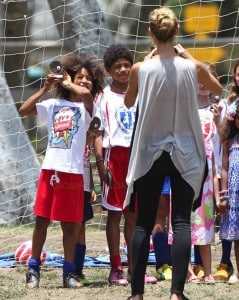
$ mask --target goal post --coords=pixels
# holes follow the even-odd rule
[[[0,250],[0,254],[16,249],[20,241],[30,240],[32,231],[27,229],[34,224],[33,208],[36,186],[46,141],[46,130],[33,118],[19,118],[18,109],[25,99],[38,90],[48,71],[49,62],[68,53],[80,53],[84,55],[92,55],[95,60],[101,62],[105,50],[110,44],[119,43],[126,45],[133,51],[135,61],[141,60],[149,50],[151,42],[147,29],[148,11],[161,5],[167,6],[174,10],[178,17],[180,25],[180,30],[177,40],[197,58],[215,64],[220,79],[224,87],[225,96],[230,84],[232,68],[238,58],[239,41],[238,36],[238,15],[239,0],[222,1],[188,0],[166,0],[162,1],[136,0],[131,1],[121,0],[58,0],[28,0],[0,0],[0,149],[0,226]],[[94,172],[95,187],[98,194],[98,200],[94,207],[95,218],[87,224],[87,228],[102,231],[106,224],[106,213],[101,211],[100,192],[100,183],[94,163],[94,156],[92,156],[92,164]],[[49,244],[57,235],[61,235],[58,223],[54,222],[47,238]],[[51,250],[61,252],[63,248],[52,241]]]

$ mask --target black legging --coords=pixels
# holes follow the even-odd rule
[[[169,153],[164,151],[158,160],[156,160],[148,173],[135,182],[135,187],[138,199],[138,213],[136,225],[132,240],[131,251],[132,273],[131,283],[132,295],[144,294],[144,280],[149,252],[150,235],[154,226],[157,212],[158,201],[163,185],[166,176],[170,176],[172,196],[172,205],[171,218],[173,233],[173,242],[171,250],[173,271],[172,276],[171,292],[179,294],[183,293],[190,256],[191,244],[190,218],[194,192],[192,188],[181,176],[173,164]]]

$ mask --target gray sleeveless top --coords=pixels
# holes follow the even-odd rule
[[[126,180],[128,185],[127,195],[124,206],[128,206],[130,195],[133,190],[133,185],[134,181],[146,174],[152,166],[155,160],[159,158],[163,150],[169,152],[174,164],[183,177],[193,189],[195,193],[195,199],[198,197],[204,172],[205,162],[204,144],[201,126],[198,113],[197,100],[197,77],[195,65],[189,60],[178,57],[170,59],[153,59],[143,62],[140,67],[138,77],[138,94],[139,116],[135,133],[131,156]]]

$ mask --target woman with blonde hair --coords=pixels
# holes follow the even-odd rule
[[[175,45],[175,38],[178,32],[178,22],[174,12],[170,9],[162,7],[152,11],[149,16],[149,32],[157,49],[152,51],[144,62],[134,64],[131,70],[125,98],[125,106],[131,107],[138,97],[138,121],[136,126],[127,178],[128,187],[126,199],[124,205],[132,205],[132,193],[137,195],[137,220],[133,235],[131,251],[132,259],[131,299],[143,299],[144,287],[144,277],[149,250],[149,241],[156,217],[159,196],[166,176],[170,176],[172,196],[172,214],[171,218],[173,231],[172,260],[173,274],[172,272],[171,300],[187,299],[183,294],[191,246],[190,218],[193,201],[199,197],[204,176],[206,161],[202,131],[197,108],[197,81],[202,82],[208,90],[217,95],[221,94],[221,86],[218,82],[209,72],[203,63],[196,60],[180,45]]]

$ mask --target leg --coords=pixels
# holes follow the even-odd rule
[[[81,222],[83,223],[77,223],[77,239],[75,247],[75,259],[74,257],[75,269],[74,274],[76,275],[78,280],[80,281],[81,285],[85,286],[89,285],[89,281],[86,279],[84,274],[83,273],[83,269],[85,258],[86,250],[86,246],[85,227],[85,222]]]
[[[108,215],[106,227],[106,233],[109,250],[110,255],[110,259],[111,269],[108,280],[110,284],[121,285],[127,285],[128,281],[124,278],[121,261],[120,252],[119,247],[120,249],[120,222],[122,215],[122,211],[108,211]]]
[[[194,245],[194,262],[193,271],[196,276],[201,279],[203,278],[205,274],[202,261],[200,253],[200,246],[198,245]]]
[[[46,239],[47,229],[49,225],[50,221],[49,219],[37,216],[36,219],[35,227],[33,232],[32,243],[32,253],[31,257],[35,259],[39,259],[40,260],[41,251]]]
[[[149,251],[150,236],[155,222],[158,204],[158,198],[162,188],[164,180],[164,176],[160,178],[153,174],[155,173],[150,171],[149,173],[144,176],[136,182],[136,187],[138,198],[138,210],[136,226],[134,230],[131,246],[132,269],[131,286],[132,291],[133,299],[138,299],[134,297],[142,296],[144,292],[144,278],[148,259]]]
[[[84,222],[82,223],[77,223],[77,237],[75,249],[75,256],[74,260],[75,264],[75,269],[78,275],[81,276],[82,274],[83,267],[85,256],[86,249],[85,234],[85,224]]]
[[[61,226],[63,233],[63,239],[64,257],[65,261],[66,261],[69,263],[74,263],[75,248],[76,240],[76,223],[66,222],[61,222]]]
[[[239,240],[235,240],[237,241],[234,241],[234,247],[235,257],[237,268],[237,272],[239,275]]]
[[[183,294],[187,273],[189,260],[190,260],[191,244],[191,234],[190,221],[191,211],[194,194],[193,190],[181,176],[177,171],[171,178],[172,196],[172,225],[173,233],[172,256],[172,263],[173,269],[171,291],[172,294],[171,299],[179,299],[178,296]]]
[[[232,241],[226,240],[222,240],[222,255],[220,263],[217,267],[216,271],[214,275],[214,279],[217,281],[219,281],[226,282],[230,277],[233,273],[233,266],[231,261],[231,257]]]
[[[61,222],[61,226],[63,234],[63,242],[64,254],[63,275],[63,287],[66,288],[76,288],[81,287],[81,285],[74,273],[75,269],[75,262],[74,264],[75,252],[76,239],[77,229],[77,223],[67,222]]]
[[[50,220],[49,219],[37,216],[32,238],[32,253],[28,263],[28,269],[26,275],[26,288],[37,288],[39,287],[40,275],[40,266],[41,262],[40,258],[42,249],[46,239],[47,229],[50,222]]]
[[[170,196],[165,194],[161,194],[159,198],[159,200],[156,219],[154,227],[152,231],[153,241],[155,250],[156,262],[156,268],[158,268],[164,264],[171,264],[171,257],[170,253],[171,251],[171,247],[168,243],[168,236],[166,230],[169,213]]]
[[[121,267],[121,263],[119,250],[120,244],[120,224],[122,213],[121,211],[108,211],[108,214],[106,228],[106,234],[109,250],[111,262],[111,267],[115,268],[120,267]]]
[[[222,252],[221,263],[228,265],[228,266],[232,266],[231,257],[232,241],[227,240],[223,240],[221,241],[222,243]]]
[[[156,221],[152,233],[152,237],[155,255],[156,261],[156,276],[157,280],[172,280],[171,254],[171,246],[168,242],[168,236],[167,232],[168,224],[167,226],[169,213],[170,196],[167,194],[161,194],[159,200],[158,208],[157,212]]]
[[[131,257],[130,255],[131,251],[130,246],[131,248],[131,243],[132,237],[136,222],[136,213],[128,211],[124,213],[125,222],[124,227],[124,237],[126,242],[127,248],[128,267],[130,273],[131,267]]]
[[[199,245],[200,256],[201,256],[203,268],[204,270],[204,281],[208,283],[214,283],[214,279],[211,273],[211,265],[212,261],[211,254],[211,245],[209,244],[205,245]]]
[[[228,281],[228,284],[235,284],[239,282],[239,240],[235,240],[234,243],[234,248],[235,258],[237,269],[237,273],[235,274],[230,274]]]

